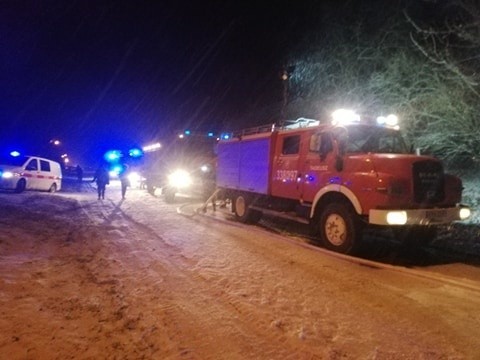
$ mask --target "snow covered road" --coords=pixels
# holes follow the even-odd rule
[[[480,346],[476,335],[480,330],[480,294],[476,291],[383,269],[363,266],[315,251],[259,227],[239,225],[216,213],[220,220],[202,216],[187,217],[177,214],[177,205],[171,205],[140,190],[130,189],[124,202],[119,191],[113,186],[107,189],[107,200],[97,201],[94,192],[66,192],[54,195],[38,193],[0,194],[0,359],[97,359],[338,359],[472,359],[480,357]]]

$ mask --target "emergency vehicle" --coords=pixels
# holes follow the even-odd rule
[[[155,148],[155,151],[146,151],[145,168],[145,173],[144,173],[147,190],[153,195],[156,189],[160,189],[163,196],[166,202],[170,203],[174,202],[177,196],[194,197],[205,199],[215,190],[215,164],[216,160],[215,147],[217,141],[213,134],[187,131],[178,134],[172,139]]]
[[[398,128],[395,115],[378,118],[378,123],[362,122],[354,112],[342,110],[334,113],[332,122],[324,123],[314,120],[302,118],[284,126],[269,125],[241,131],[230,139],[219,141],[218,150],[217,185],[227,201],[231,202],[231,210],[240,222],[257,222],[264,213],[291,219],[311,225],[326,248],[343,253],[352,253],[361,242],[363,229],[366,225],[390,227],[397,236],[425,242],[434,238],[437,226],[468,218],[471,209],[461,204],[462,182],[459,178],[445,173],[441,162],[433,157],[415,154],[407,146]]]
[[[48,159],[35,156],[24,156],[16,153],[15,156],[9,156],[0,159],[0,189],[13,190],[18,193],[28,190],[41,190],[51,192],[55,192],[60,190],[62,185],[62,171],[59,163]]]

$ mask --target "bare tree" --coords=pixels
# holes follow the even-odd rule
[[[480,66],[478,62],[480,55],[480,4],[474,0],[454,0],[446,3],[443,9],[432,24],[421,21],[415,21],[407,11],[402,12],[411,28],[409,36],[414,47],[428,62],[430,67],[436,71],[430,79],[430,85],[435,86],[433,92],[427,94],[425,106],[421,109],[417,107],[418,120],[411,125],[416,131],[422,145],[444,156],[449,162],[471,166],[480,151],[480,120],[478,116],[480,94],[479,90],[480,78]]]
[[[430,23],[414,19],[405,9],[394,14],[380,25],[377,31],[366,31],[365,19],[360,18],[355,24],[330,26],[328,32],[311,38],[293,54],[289,62],[296,67],[290,79],[288,113],[292,116],[324,117],[338,107],[351,107],[360,112],[376,115],[394,112],[399,115],[405,132],[412,142],[427,151],[441,157],[449,164],[460,164],[469,166],[480,151],[480,120],[477,115],[479,104],[478,86],[480,73],[474,54],[480,54],[480,8],[474,1],[463,0],[449,3]]]

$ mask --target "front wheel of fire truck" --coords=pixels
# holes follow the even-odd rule
[[[250,207],[251,201],[249,196],[242,194],[237,194],[234,199],[233,207],[233,211],[237,220],[243,223],[255,223],[259,221],[262,215],[260,211],[251,209]]]
[[[354,211],[348,204],[340,203],[331,203],[326,205],[320,215],[319,224],[319,233],[322,244],[328,249],[337,252],[347,254],[352,253],[360,243],[362,234],[360,222]]]

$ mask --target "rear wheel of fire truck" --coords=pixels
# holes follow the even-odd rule
[[[17,183],[15,190],[16,193],[22,193],[26,188],[26,180],[24,179],[20,179]]]
[[[435,238],[437,234],[437,228],[434,226],[403,226],[401,227],[396,227],[392,228],[395,239],[405,246],[412,247],[417,247],[427,245],[432,242]]]
[[[251,201],[249,197],[243,194],[239,194],[234,197],[233,209],[235,216],[237,220],[243,223],[255,223],[259,221],[262,215],[260,211],[251,209],[250,207]]]
[[[330,203],[325,206],[320,216],[319,225],[320,238],[323,244],[327,249],[346,254],[352,253],[358,246],[361,240],[362,231],[360,222],[352,207],[344,203]]]

